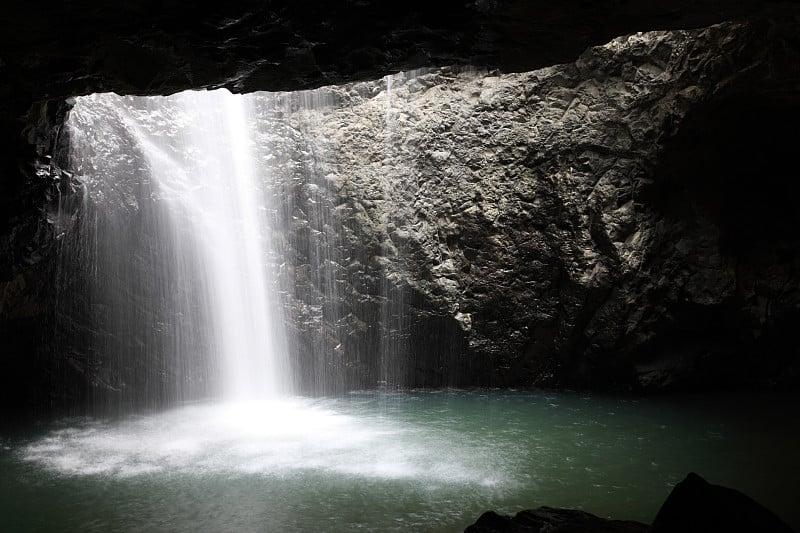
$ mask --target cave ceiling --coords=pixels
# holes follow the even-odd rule
[[[18,110],[32,101],[103,91],[140,94],[166,94],[186,89],[225,86],[235,91],[293,90],[382,76],[390,72],[422,66],[474,64],[510,71],[523,71],[575,59],[587,46],[603,43],[616,36],[637,31],[698,27],[743,16],[780,16],[797,11],[793,4],[757,1],[723,2],[712,0],[678,1],[625,1],[621,0],[544,2],[525,0],[411,0],[392,2],[373,0],[221,2],[211,6],[182,1],[105,2],[87,1],[25,3],[5,12],[0,42],[0,78],[5,101]]]
[[[415,67],[470,64],[507,71],[523,71],[572,60],[588,46],[603,43],[615,36],[645,30],[700,27],[726,20],[748,17],[794,18],[800,10],[795,3],[758,1],[720,2],[715,0],[649,1],[604,0],[591,2],[574,0],[551,2],[523,0],[406,0],[400,3],[372,0],[220,2],[213,5],[177,0],[167,1],[109,2],[93,0],[30,2],[4,8],[3,30],[0,34],[0,140],[3,163],[27,159],[26,146],[35,143],[30,132],[21,136],[32,123],[41,122],[42,102],[59,101],[74,95],[111,91],[123,94],[168,94],[186,89],[226,87],[235,92],[262,90],[295,90],[371,78]],[[62,119],[50,117],[48,127]]]

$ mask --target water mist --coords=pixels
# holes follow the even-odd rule
[[[253,99],[221,91],[181,93],[167,98],[144,98],[96,95],[79,99],[70,119],[73,165],[79,178],[86,183],[94,212],[105,218],[127,217],[126,221],[90,231],[94,243],[83,243],[78,249],[103,249],[99,256],[88,258],[109,277],[92,283],[107,317],[115,317],[134,300],[140,300],[123,319],[113,321],[133,333],[125,341],[154,354],[140,353],[131,359],[159,360],[145,380],[160,381],[166,373],[175,390],[169,396],[182,401],[200,393],[181,394],[188,376],[206,376],[205,393],[229,400],[261,399],[289,394],[293,388],[274,270],[271,220],[277,206],[269,205],[263,186],[269,179],[269,167],[259,166],[254,143],[256,124]],[[107,352],[101,355],[116,361],[114,371],[125,377],[126,362]],[[154,346],[153,337],[176,339],[165,346]],[[161,309],[164,316],[154,323],[151,309]],[[129,224],[141,225],[137,235],[129,235]],[[141,383],[121,383],[117,386],[141,387]]]

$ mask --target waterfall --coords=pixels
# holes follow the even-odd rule
[[[95,241],[76,248],[99,250],[87,259],[100,274],[87,281],[94,307],[101,307],[97,322],[109,324],[98,336],[95,366],[109,366],[107,388],[141,390],[162,389],[162,399],[186,400],[211,394],[231,401],[289,394],[293,388],[275,276],[271,215],[278,207],[271,205],[263,186],[270,179],[268,166],[260,165],[255,143],[256,125],[254,99],[219,91],[183,93],[164,98],[121,97],[110,93],[78,98],[70,118],[71,165],[88,192],[94,212],[95,227],[79,232]],[[145,371],[129,371],[131,366],[148,365]],[[123,344],[135,346],[135,353],[128,353]]]
[[[457,76],[411,71],[371,82],[292,93],[259,93],[243,96],[221,91],[179,93],[169,97],[138,97],[101,94],[77,98],[68,123],[69,167],[85,194],[62,198],[57,227],[63,235],[55,334],[66,371],[79,375],[73,382],[87,382],[88,405],[127,410],[215,397],[236,400],[293,394],[328,395],[354,390],[447,384],[463,339],[457,322],[435,310],[428,295],[452,292],[452,280],[420,278],[412,262],[419,254],[452,267],[451,250],[436,229],[450,207],[429,202],[436,185],[427,178],[438,163],[421,153],[427,131],[438,127],[435,83],[456,83]]]

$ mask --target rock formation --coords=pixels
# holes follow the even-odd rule
[[[335,368],[347,386],[536,385],[553,386],[663,388],[730,385],[796,377],[796,353],[790,334],[798,303],[797,240],[788,230],[797,222],[789,203],[759,189],[763,185],[789,199],[795,189],[783,159],[796,135],[751,109],[779,107],[787,81],[797,79],[798,70],[782,52],[794,36],[775,39],[774,27],[726,24],[702,30],[635,34],[586,51],[576,62],[522,74],[490,74],[449,70],[318,91],[313,97],[329,104],[324,110],[303,109],[298,95],[293,112],[271,116],[277,125],[272,146],[281,196],[289,199],[284,224],[295,270],[287,274],[297,286],[293,307],[302,342],[299,357],[315,357],[304,364]],[[759,102],[739,109],[744,98]]]
[[[101,90],[155,94],[195,87],[227,86],[236,90],[297,89],[366,77],[412,66],[479,63],[514,70],[537,68],[573,57],[586,45],[631,30],[704,24],[735,15],[767,15],[705,29],[635,34],[587,50],[574,62],[523,73],[482,75],[454,67],[413,77],[341,86],[317,93],[330,104],[327,110],[263,109],[277,127],[267,142],[277,161],[275,192],[286,198],[286,210],[279,214],[294,292],[286,297],[298,341],[294,350],[306,375],[333,377],[327,384],[314,377],[305,388],[319,392],[366,386],[516,385],[658,388],[797,382],[797,355],[793,335],[800,302],[794,171],[787,156],[796,144],[798,31],[790,7],[751,1],[721,13],[702,2],[685,12],[659,7],[594,6],[533,13],[529,2],[455,3],[444,16],[412,1],[397,13],[383,12],[369,2],[333,3],[318,19],[289,8],[240,12],[230,6],[195,15],[173,5],[157,15],[131,7],[116,13],[61,7],[29,29],[20,24],[4,35],[3,90],[8,104],[0,117],[3,219],[0,223],[0,329],[6,341],[5,404],[60,404],[50,391],[94,381],[90,370],[52,348],[49,331],[57,234],[51,216],[77,188],[56,149],[69,140],[61,134],[71,95]],[[353,12],[381,22],[353,39],[340,32]],[[69,38],[54,29],[54,21],[87,30],[83,39]],[[543,45],[540,36],[563,31],[564,37]],[[77,195],[65,208],[80,209]]]
[[[521,511],[512,517],[500,515],[491,511],[483,514],[475,523],[466,529],[464,533],[618,533],[645,533],[649,530],[647,525],[635,521],[607,520],[582,511],[569,509],[558,509],[547,507],[541,507],[533,510]]]
[[[684,532],[688,533],[714,530],[725,531],[730,533],[756,531],[775,533],[789,533],[793,530],[775,514],[748,496],[734,489],[711,484],[695,473],[689,473],[685,479],[676,485],[654,519],[650,529],[652,533]]]
[[[771,511],[737,490],[711,484],[695,473],[689,473],[685,479],[676,485],[658,512],[651,526],[632,521],[604,519],[583,511],[567,509],[556,509],[545,507],[519,512],[514,517],[500,515],[491,511],[483,514],[477,521],[466,529],[465,533],[579,533],[632,533],[636,532],[667,533],[683,533],[712,531],[741,532],[761,531],[767,533],[791,533],[792,529]]]

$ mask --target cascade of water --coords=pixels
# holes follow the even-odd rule
[[[417,116],[406,112],[407,101],[425,95],[424,71],[410,71],[361,85],[295,93],[237,96],[224,91],[184,93],[165,98],[142,98],[101,95],[79,98],[70,119],[73,169],[91,198],[80,229],[64,233],[87,242],[64,244],[66,254],[82,250],[64,268],[64,284],[78,287],[79,298],[63,298],[89,309],[90,340],[76,339],[73,345],[90,347],[76,366],[86,375],[99,378],[91,385],[102,395],[123,398],[133,390],[149,406],[216,395],[236,400],[291,392],[294,381],[304,393],[329,394],[356,388],[401,388],[410,383],[438,383],[436,371],[431,379],[418,371],[415,321],[408,318],[418,294],[404,273],[410,225],[402,210],[392,207],[416,203],[424,177],[412,132]],[[424,230],[434,222],[420,219],[417,230]],[[82,284],[69,278],[73,272],[82,272]],[[76,310],[61,312],[68,322]]]
[[[253,115],[249,99],[222,91],[208,93],[184,93],[174,98],[189,120],[184,143],[192,151],[191,180],[175,182],[170,168],[153,168],[156,179],[177,191],[176,200],[184,202],[199,243],[210,291],[213,335],[222,365],[223,379],[223,395],[228,398],[243,398],[287,392],[285,348],[273,303],[275,299],[266,277],[265,263],[270,233],[258,180],[260,170],[253,165],[256,159],[251,144]]]
[[[405,222],[393,219],[393,210],[387,210],[385,224],[386,232],[382,245],[383,271],[381,286],[382,303],[380,307],[380,317],[381,331],[379,347],[379,385],[391,389],[403,388],[409,381],[409,373],[413,371],[413,351],[409,344],[410,334],[407,321],[406,297],[407,285],[400,274],[404,253],[403,240],[397,238],[397,232]],[[403,159],[399,149],[408,133],[400,118],[404,109],[404,103],[409,97],[409,85],[426,73],[425,68],[384,76],[385,92],[383,165],[386,176],[382,181],[382,192],[385,200],[391,204],[406,204],[416,195],[418,185],[412,170],[405,180],[388,179],[392,166]]]
[[[330,363],[340,358],[343,351],[341,329],[342,294],[339,283],[343,275],[341,264],[344,260],[345,250],[332,203],[333,195],[328,173],[332,155],[331,144],[318,124],[324,113],[336,107],[332,89],[323,87],[315,90],[275,94],[259,93],[254,98],[262,112],[259,123],[264,129],[265,139],[272,137],[271,163],[277,174],[281,174],[283,218],[287,223],[285,254],[283,258],[293,271],[290,281],[306,289],[315,287],[298,298],[306,305],[294,316],[298,333],[293,340],[302,341],[302,345],[294,346],[304,392],[319,395],[331,394],[342,390],[341,369]],[[268,146],[270,142],[259,142],[261,147]],[[299,256],[303,256],[301,262],[295,262]]]
[[[380,308],[380,317],[381,331],[379,347],[379,364],[378,383],[381,387],[396,388],[402,385],[402,359],[404,355],[401,341],[403,332],[402,323],[402,293],[390,278],[389,258],[397,259],[402,250],[392,241],[391,228],[393,221],[388,218],[383,222],[388,231],[382,244],[382,257],[386,258],[382,265],[383,273],[381,284],[382,302]],[[384,132],[384,166],[389,167],[396,149],[397,137],[397,110],[394,105],[393,88],[396,76],[391,74],[384,77],[386,99],[384,117],[385,121]],[[390,184],[383,180],[382,187],[384,196],[387,201],[394,201],[397,197]],[[404,80],[402,74],[397,74],[401,84]]]
[[[112,318],[106,338],[129,330],[128,344],[142,350],[148,339],[169,337],[172,341],[153,344],[147,355],[98,353],[99,365],[111,367],[108,374],[116,374],[120,386],[143,389],[126,369],[137,359],[152,367],[144,380],[171,382],[163,387],[179,390],[165,395],[178,401],[204,395],[200,392],[183,393],[186,379],[208,374],[203,392],[238,400],[285,394],[292,390],[283,325],[276,301],[276,288],[266,264],[272,252],[268,197],[261,188],[269,169],[258,165],[253,142],[255,131],[252,99],[222,91],[183,93],[166,98],[142,98],[99,95],[78,99],[70,119],[72,134],[72,166],[87,185],[97,212],[118,221],[111,228],[97,228],[102,257],[96,269],[112,271],[94,292],[115,293],[104,301],[103,312]],[[97,346],[97,352],[114,351],[114,345]],[[157,320],[152,317],[152,308],[161,310]]]

